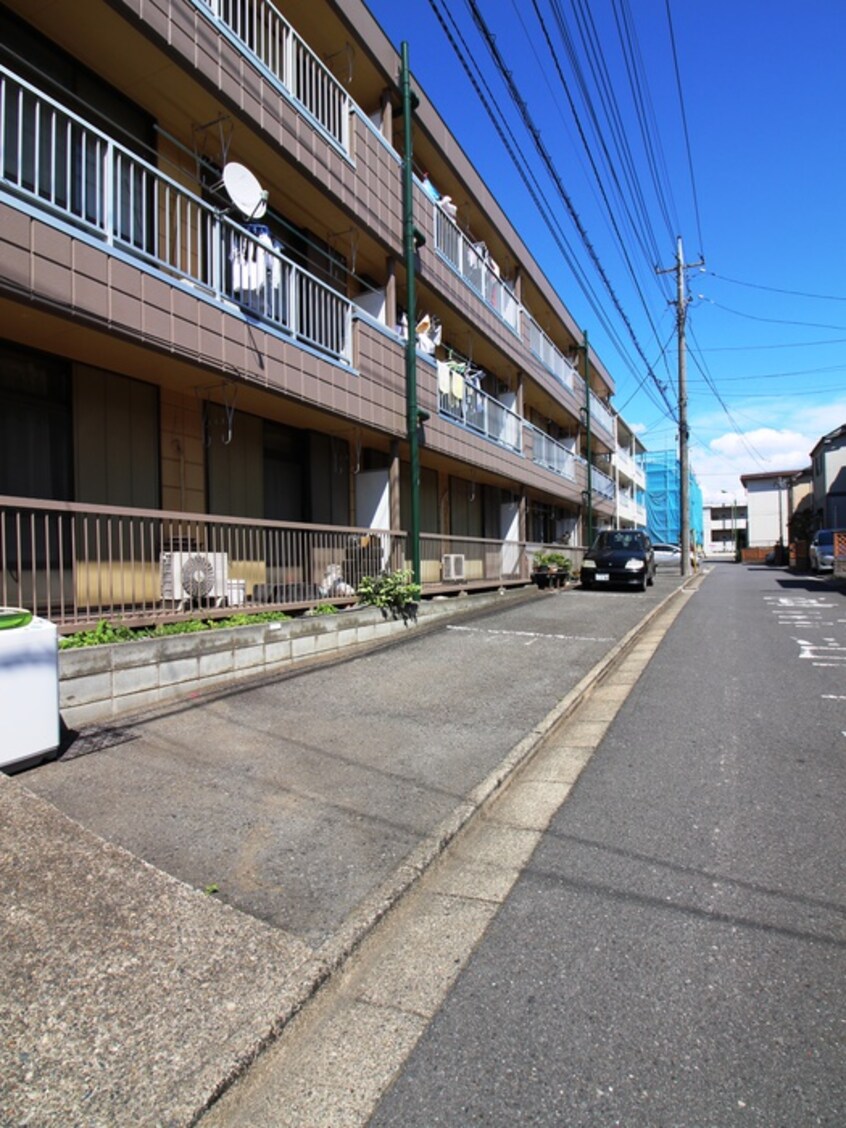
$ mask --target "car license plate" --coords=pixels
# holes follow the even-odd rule
[[[610,579],[608,574],[597,573],[594,579],[598,582],[606,582]]]

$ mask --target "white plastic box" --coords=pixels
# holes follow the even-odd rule
[[[60,741],[58,656],[58,635],[56,625],[35,615],[27,620],[27,613],[15,608],[0,608],[0,769],[48,754],[58,748]],[[21,621],[23,625],[2,625]]]

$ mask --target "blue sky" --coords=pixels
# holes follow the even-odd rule
[[[665,403],[678,410],[674,277],[654,272],[674,265],[677,235],[682,237],[686,262],[705,260],[705,268],[688,271],[688,382],[692,464],[707,501],[741,494],[739,475],[803,468],[818,437],[846,421],[846,8],[844,0],[517,0],[478,0],[476,4],[540,138],[549,163],[538,153],[470,10],[472,0],[366,0],[393,44],[408,41],[412,73],[480,172],[616,380],[615,405],[651,450],[673,449],[678,431]],[[439,22],[436,11],[480,71],[498,121],[512,132],[554,213],[554,236],[538,212]],[[572,114],[562,76],[579,117]]]

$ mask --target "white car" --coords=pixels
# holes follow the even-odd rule
[[[653,543],[654,555],[656,567],[675,567],[676,570],[680,570],[681,562],[681,550],[680,546],[666,543]]]
[[[834,529],[821,529],[816,532],[809,546],[809,555],[811,568],[813,572],[833,571],[834,555]]]

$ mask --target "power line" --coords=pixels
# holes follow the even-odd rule
[[[824,323],[812,323],[800,321],[792,321],[781,318],[770,318],[735,310],[709,298],[703,299],[721,309],[734,315],[761,322],[802,327],[818,328],[842,331],[846,331],[846,326],[835,325]]]
[[[703,257],[703,243],[698,198],[694,173],[687,119],[684,102],[675,36],[671,13],[670,0],[665,0],[666,11],[672,49],[673,60],[684,134],[690,180],[693,197],[695,215],[700,247],[700,257]]]
[[[498,103],[477,64],[474,76],[466,59],[474,57],[451,12],[447,13],[455,34],[450,31],[443,13],[438,10],[436,0],[429,0],[433,12],[476,94],[547,228],[599,321],[634,375],[638,375],[637,370],[616,330],[607,318],[598,297],[564,234],[552,208],[527,161],[520,155],[520,147],[504,117],[495,115],[492,108]],[[463,55],[456,41],[456,36],[465,50]],[[481,86],[487,92],[487,97],[483,96]]]
[[[842,296],[817,294],[778,288],[762,284],[749,282],[727,277],[712,271],[706,271],[710,276],[733,284],[791,296],[798,296],[818,300],[828,300],[842,302],[846,302],[846,297]]]
[[[511,98],[519,113],[551,178],[575,225],[585,248],[630,336],[641,359],[648,366],[648,360],[628,317],[616,293],[569,195],[564,187],[560,176],[514,79],[496,45],[495,39],[480,12],[476,0],[467,0],[473,19],[504,82]],[[673,408],[667,397],[666,390],[651,369],[649,373],[672,415]]]
[[[545,22],[537,1],[533,0],[533,6],[547,43],[549,54],[553,61],[559,81],[565,93],[593,174],[624,261],[653,333],[657,339],[658,333],[626,247],[626,243],[617,224],[601,177],[583,129],[572,95],[556,54]]]

